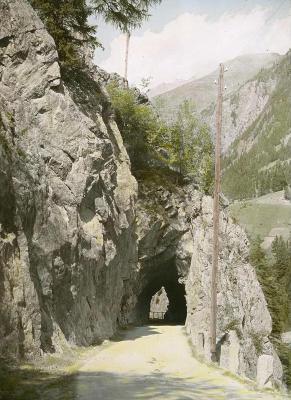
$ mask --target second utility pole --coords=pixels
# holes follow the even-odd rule
[[[211,301],[210,324],[210,348],[212,361],[217,361],[216,341],[217,319],[217,279],[219,255],[219,203],[220,191],[221,181],[220,183],[221,175],[221,141],[222,119],[222,108],[224,84],[224,65],[220,63],[220,68],[218,84],[218,98],[216,114],[216,136],[215,159],[215,184],[214,191],[213,214],[213,254],[212,261],[211,284]]]
[[[126,38],[125,51],[125,55],[124,72],[124,78],[126,82],[127,88],[128,86],[128,65],[129,49],[130,36],[131,36],[129,29],[128,31],[127,29],[126,34]]]

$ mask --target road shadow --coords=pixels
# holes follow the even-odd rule
[[[198,381],[194,383],[186,379],[173,377],[160,373],[156,373],[149,375],[134,375],[106,373],[80,373],[76,379],[75,384],[77,385],[75,392],[78,400],[154,400],[158,399],[173,400],[191,400],[195,399],[200,400],[266,400],[266,393],[260,393],[256,392],[250,393],[238,393],[237,386],[227,387],[215,385],[207,379]]]
[[[168,376],[158,372],[150,375],[136,375],[96,372],[81,372],[77,374],[69,376],[63,376],[36,371],[28,370],[27,371],[19,370],[15,369],[7,369],[3,376],[3,370],[0,370],[0,399],[3,400],[151,400],[161,399],[172,400],[191,400],[195,399],[200,400],[252,400],[266,399],[265,394],[260,394],[256,392],[253,394],[238,394],[236,387],[220,387],[207,380],[200,380],[194,383],[186,379]]]
[[[22,367],[1,361],[0,366],[0,400],[72,400],[76,399],[74,381],[76,377],[69,375],[65,376],[56,372],[51,373],[38,370],[23,368]]]
[[[146,325],[142,326],[138,326],[122,329],[117,332],[111,339],[110,337],[110,341],[117,342],[122,341],[133,340],[146,336],[157,335],[162,334],[153,326]]]

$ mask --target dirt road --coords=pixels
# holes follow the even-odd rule
[[[204,400],[213,399],[218,400],[227,399],[231,400],[240,399],[262,399],[266,400],[283,398],[282,396],[269,393],[252,391],[250,387],[242,384],[236,380],[224,375],[222,371],[202,364],[193,357],[182,326],[145,326],[128,331],[123,340],[111,344],[83,365],[75,382],[75,392],[77,400],[125,400],[138,399],[142,400],[153,399],[178,400],[195,399]]]

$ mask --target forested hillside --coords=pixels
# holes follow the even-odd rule
[[[291,106],[291,52],[289,51],[279,62],[269,69],[262,70],[251,80],[252,84],[258,86],[262,83],[272,85],[273,89],[262,111],[248,128],[241,135],[236,138],[229,148],[223,160],[223,180],[222,185],[224,193],[231,199],[246,199],[285,189],[291,182],[291,116],[290,112]]]

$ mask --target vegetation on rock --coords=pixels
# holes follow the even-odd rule
[[[112,83],[107,86],[116,115],[117,122],[129,154],[132,165],[132,170],[136,174],[138,170],[160,169],[171,170],[177,174],[181,183],[185,177],[196,182],[201,190],[207,193],[211,193],[213,181],[213,146],[209,128],[200,121],[191,103],[186,100],[180,107],[177,118],[173,123],[167,124],[159,118],[151,104],[147,102],[141,102],[135,89],[120,88],[117,84]]]

